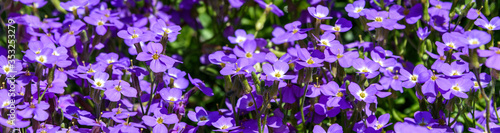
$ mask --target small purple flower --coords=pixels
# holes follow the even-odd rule
[[[317,44],[320,46],[332,47],[331,46],[335,44],[341,45],[339,41],[335,40],[335,35],[330,33],[326,33],[322,35],[321,36],[318,40],[318,38],[315,39],[320,42]]]
[[[82,29],[85,25],[86,24],[79,20],[76,20],[72,22],[70,26],[69,24],[69,31],[63,34],[59,39],[59,44],[60,44],[65,47],[68,48],[72,46],[76,43],[76,35],[78,35],[82,30]]]
[[[217,130],[213,130],[215,131],[226,132],[230,132],[228,131],[233,130],[237,128],[238,128],[238,126],[234,126],[235,124],[233,123],[235,123],[233,118],[221,116],[223,117],[220,118],[216,121],[212,123],[213,126],[219,129]]]
[[[324,61],[323,60],[321,57],[322,55],[324,59],[324,54],[317,50],[313,51],[312,55],[308,50],[304,48],[300,48],[299,50],[298,48],[298,53],[297,53],[300,60],[297,61],[297,63],[305,67],[319,67],[324,65],[320,64]],[[316,56],[317,55],[319,56]]]
[[[116,80],[118,81],[112,81],[111,84],[113,84],[112,86],[107,89],[104,93],[109,100],[115,102],[119,101],[121,98],[121,96],[122,94],[127,97],[137,97],[137,90],[131,87],[129,83],[121,80]]]
[[[488,21],[487,19],[481,19],[483,18],[477,19],[474,23],[474,24],[482,28],[486,29],[490,31],[495,30],[500,30],[500,17],[496,16],[498,17],[494,17],[490,20],[492,21]]]
[[[498,64],[500,61],[500,48],[494,47],[490,47],[489,50],[479,50],[478,48],[477,52],[480,57],[488,57],[485,63],[486,66],[490,68],[493,68],[497,70],[500,70],[500,65]]]
[[[444,63],[441,65],[440,66],[440,70],[444,75],[452,77],[461,77],[465,72],[469,70],[468,65],[464,63],[459,63],[456,61],[450,64]]]
[[[157,111],[154,112],[154,116],[143,116],[142,119],[147,126],[153,127],[153,133],[157,133],[168,132],[168,128],[163,124],[174,124],[178,122],[179,120],[176,114],[169,114],[169,115],[161,113],[158,109]]]
[[[389,123],[390,118],[390,114],[384,114],[380,116],[379,116],[378,120],[375,115],[372,115],[367,118],[367,124],[368,122],[367,126],[371,127],[377,130],[380,130],[386,127],[391,125],[393,123]]]
[[[443,80],[439,80],[437,83],[438,86],[444,91],[446,91],[443,93],[443,97],[448,100],[452,98],[455,96],[462,98],[468,98],[468,95],[465,93],[468,92],[474,85],[474,84],[470,79],[466,78],[459,78],[455,79],[449,78],[451,79]]]
[[[293,75],[285,75],[285,74],[289,69],[289,65],[286,63],[281,61],[277,61],[272,65],[268,63],[267,63],[262,66],[262,68],[264,72],[267,76],[268,79],[272,80],[276,80],[281,81],[285,79],[292,79],[296,77]]]
[[[352,65],[355,69],[359,71],[359,73],[365,74],[368,79],[370,79],[375,77],[381,72],[377,71],[380,67],[379,63],[377,63],[367,58],[363,59],[359,58],[354,60],[353,61],[353,65]]]
[[[423,83],[429,79],[430,77],[430,75],[427,69],[422,64],[418,64],[413,70],[413,73],[410,73],[404,69],[401,69],[400,72],[402,76],[401,75],[401,80],[404,81],[402,85],[406,88],[412,88],[414,87],[416,83]]]
[[[165,88],[161,90],[160,93],[160,94],[164,101],[175,103],[181,100],[182,96],[182,90],[174,88],[168,89],[170,88]]]
[[[380,84],[385,88],[383,89],[388,89],[389,87],[393,89],[393,90],[400,91],[402,94],[403,92],[401,76],[398,71],[400,69],[398,69],[393,72],[395,73],[389,72],[385,73],[385,76],[380,79]]]
[[[279,17],[283,16],[284,15],[283,11],[279,9],[276,5],[271,3],[267,4],[262,0],[253,0],[257,3],[258,3],[260,7],[265,9],[265,10],[269,11],[269,10],[275,14]]]
[[[345,8],[346,12],[348,12],[348,16],[355,18],[359,18],[359,16],[363,16],[364,14],[364,12],[363,12],[365,4],[365,0],[358,0],[356,1],[351,4],[347,4]]]
[[[313,131],[315,133],[343,133],[343,129],[342,128],[339,124],[335,123],[336,124],[332,124],[328,129],[328,131],[326,131],[319,125],[315,125]]]
[[[32,101],[28,103],[27,101],[24,105],[18,105],[18,108],[24,110],[19,111],[18,114],[19,115],[24,118],[33,118],[38,121],[45,121],[49,117],[49,113],[45,110],[49,109],[50,105],[46,102],[44,101],[40,101],[39,104],[37,99],[32,99]]]
[[[253,67],[254,64],[252,60],[245,58],[241,58],[237,60],[236,63],[234,63],[226,64],[224,68],[222,68],[220,72],[222,76],[223,75],[227,75],[240,74],[242,74],[250,73],[256,70]]]
[[[348,88],[350,92],[352,96],[353,95],[357,100],[366,102],[367,103],[372,103],[376,102],[377,98],[375,95],[376,95],[377,91],[376,87],[372,86],[369,87],[365,90],[361,90],[360,86],[357,84],[353,82],[352,81]]]
[[[311,28],[305,29],[300,29],[302,23],[299,21],[294,21],[294,22],[286,24],[284,27],[286,30],[286,32],[280,32],[283,34],[281,34],[274,39],[273,42],[280,44],[286,42],[291,42],[304,39],[307,37],[307,31],[311,30]],[[274,31],[273,34],[274,35],[275,35]]]
[[[97,33],[97,34],[102,36],[103,35],[107,32],[107,28],[104,26],[109,26],[112,24],[108,24],[107,21],[107,17],[101,15],[95,14],[91,14],[90,16],[84,17],[84,19],[88,24],[93,25],[96,27],[95,30]]]
[[[420,26],[417,31],[417,34],[420,40],[425,40],[426,37],[431,33],[427,27],[421,28]]]
[[[163,51],[163,47],[162,45],[158,43],[150,42],[147,46],[147,51],[144,51],[140,53],[137,55],[136,59],[140,61],[150,61],[151,59],[150,66],[150,67],[152,71],[157,73],[166,71],[167,69],[173,67],[174,64],[178,61],[168,56],[161,54]]]
[[[419,20],[422,18],[423,14],[423,8],[421,3],[417,3],[417,4],[410,8],[409,12],[408,13],[405,18],[407,23],[410,24],[414,24]]]
[[[235,31],[235,37],[231,36],[228,37],[229,41],[233,44],[238,44],[240,46],[245,46],[243,45],[246,41],[247,40],[254,40],[254,38],[255,38],[253,34],[247,34],[245,30],[241,29],[239,29]]]
[[[478,82],[475,76],[471,76],[472,78],[473,83],[474,81],[474,87],[473,85],[474,90],[479,90],[482,86],[483,88],[485,87],[489,85],[487,84],[489,84],[491,80],[491,76],[486,73],[482,73],[478,76],[480,77],[480,81],[479,79],[480,83],[481,87],[480,87]],[[471,74],[473,74],[472,72]]]
[[[481,15],[482,15],[481,11],[480,11],[476,9],[472,8],[470,9],[469,10],[466,16],[466,17],[471,20],[476,20],[475,24],[477,21],[476,19]]]
[[[243,45],[239,45],[243,48],[238,47],[234,48],[233,51],[235,55],[241,58],[245,58],[249,59],[255,63],[264,61],[266,54],[263,52],[256,51],[257,46],[255,41],[253,40],[247,40],[249,41],[245,41]]]
[[[34,49],[27,50],[25,56],[23,57],[28,59],[26,60],[33,62],[37,62],[46,65],[51,65],[55,62],[57,58],[54,58],[52,52],[53,54],[53,49],[46,47],[47,48],[42,48],[44,49],[34,51]]]
[[[197,125],[200,126],[209,125],[220,117],[218,111],[209,112],[204,109],[203,107],[197,106],[195,109],[195,111],[189,111],[188,114],[187,113],[189,119],[194,122],[197,122]]]
[[[405,118],[404,121],[412,124],[422,126],[428,128],[428,127],[432,127],[432,125],[436,124],[437,120],[433,119],[432,114],[430,112],[424,111],[418,111],[414,113],[414,119],[410,118]]]
[[[92,79],[88,79],[91,84],[94,85],[91,87],[93,87],[100,90],[104,90],[104,88],[108,87],[106,86],[110,86],[113,84],[108,82],[109,75],[107,73],[103,72],[96,72],[93,77],[93,81]]]
[[[327,17],[329,13],[329,11],[327,7],[320,5],[315,6],[317,7],[308,7],[308,10],[312,17],[313,16],[314,18],[321,19],[332,19],[332,17]]]
[[[339,44],[334,44],[328,49],[330,50],[325,50],[325,61],[331,63],[338,61],[341,67],[342,66],[343,68],[347,68],[351,66],[352,66],[352,61],[358,58],[359,57],[359,53],[356,51],[344,51],[345,49],[343,45]]]
[[[127,30],[122,30],[117,33],[118,37],[124,39],[125,43],[129,45],[131,45],[137,43],[138,43],[144,39],[146,37],[143,37],[143,31],[141,29],[134,27],[128,27]]]
[[[482,45],[489,43],[491,40],[491,35],[484,31],[474,30],[470,31],[465,33],[465,34],[467,37],[469,48],[473,49],[476,48],[480,47]]]
[[[321,29],[326,31],[329,32],[345,32],[349,31],[352,27],[352,23],[348,20],[344,18],[339,18],[335,23],[335,25],[333,26],[327,25],[325,24],[321,24],[320,27]]]
[[[188,75],[189,79],[192,84],[194,85],[202,92],[206,95],[209,96],[213,96],[214,94],[211,88],[207,87],[206,87],[205,83],[204,83],[199,79],[195,78],[193,79],[190,75],[189,73]]]
[[[159,19],[158,19],[156,23],[154,23],[151,29],[152,32],[156,33],[156,38],[159,39],[157,38],[167,37],[169,42],[172,42],[176,40],[178,34],[180,34],[181,27],[180,26],[169,23],[169,26],[165,20]]]
[[[248,94],[244,95],[238,99],[236,106],[240,111],[247,111],[249,112],[255,110],[257,106],[257,109],[261,107],[263,102],[263,97],[259,95],[258,96],[255,92],[251,92],[253,93],[253,97],[251,94]]]
[[[245,2],[245,0],[228,0],[229,4],[230,2],[231,7],[239,9]]]

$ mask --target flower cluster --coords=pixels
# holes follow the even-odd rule
[[[7,17],[17,22],[19,54],[11,57],[7,47],[0,47],[0,93],[6,94],[13,89],[16,96],[0,95],[1,110],[6,113],[14,104],[15,116],[0,115],[1,131],[6,132],[16,129],[28,132],[54,133],[59,132],[110,132],[114,133],[143,132],[179,132],[186,133],[215,131],[220,132],[302,132],[311,131],[320,133],[363,132],[377,133],[384,132],[500,132],[496,85],[500,68],[500,43],[496,43],[494,31],[500,29],[499,9],[489,8],[492,2],[466,1],[412,0],[403,1],[383,0],[358,0],[351,3],[328,0],[322,1],[316,0],[300,1],[246,0],[210,1],[186,0],[178,1],[90,0],[48,1],[44,0],[26,1],[14,0],[7,10],[21,12],[8,12]],[[6,77],[16,76],[16,82],[7,82]],[[16,57],[14,65],[9,61],[12,57]]]

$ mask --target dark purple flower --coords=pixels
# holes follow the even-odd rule
[[[390,118],[390,114],[384,114],[380,116],[378,117],[380,118],[376,118],[376,116],[374,115],[369,116],[367,119],[367,126],[371,127],[377,130],[380,130],[386,127],[391,125],[393,123],[389,123]]]
[[[405,18],[407,23],[410,24],[414,24],[419,20],[420,20],[421,17],[422,19],[423,11],[422,13],[423,9],[423,8],[421,3],[417,3],[417,4],[411,7],[408,13]]]
[[[276,39],[272,41],[279,44],[286,42],[291,42],[299,40],[305,39],[307,36],[306,32],[312,29],[308,28],[309,29],[300,29],[302,23],[299,21],[294,21],[294,22],[286,24],[284,27],[286,30],[287,31],[278,36],[277,35]],[[275,34],[273,31],[273,35]]]
[[[333,26],[327,25],[325,24],[321,24],[320,27],[321,29],[326,31],[329,32],[345,32],[349,31],[352,27],[352,23],[348,20],[344,18],[339,18],[335,23],[335,25]]]
[[[202,92],[206,95],[209,96],[213,96],[214,94],[211,88],[207,87],[206,87],[205,83],[204,83],[199,79],[195,78],[193,79],[190,75],[189,73],[188,75],[189,79],[192,84],[194,85]]]
[[[197,123],[198,126],[211,125],[211,123],[216,121],[220,116],[218,111],[212,111],[214,112],[206,111],[203,107],[197,106],[195,109],[195,111],[189,111],[188,114],[187,113],[189,119],[194,122],[198,122]]]
[[[240,74],[242,74],[250,73],[256,70],[253,67],[254,64],[253,61],[247,58],[241,58],[237,60],[236,63],[226,64],[224,68],[222,68],[220,72],[222,76],[223,75],[227,75]]]
[[[311,16],[315,17],[313,18],[322,19],[330,19],[333,17],[327,17],[329,13],[329,11],[327,7],[320,5],[315,6],[317,7],[308,7],[308,10]]]
[[[388,72],[383,75],[386,75],[379,80],[380,83],[384,88],[385,89],[391,88],[402,93],[403,93],[402,83],[401,76],[398,71],[400,69],[398,69],[393,72],[395,73],[389,72]]]

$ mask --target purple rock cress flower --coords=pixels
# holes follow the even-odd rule
[[[364,59],[358,58],[354,60],[353,59],[353,64],[352,66],[361,73],[366,75],[366,78],[370,79],[375,77],[380,73],[378,70],[380,67],[379,63],[377,63],[367,58]]]
[[[153,127],[153,133],[159,133],[163,132],[168,131],[168,128],[163,124],[174,124],[178,122],[179,120],[176,114],[163,114],[158,110],[154,112],[154,116],[143,116],[142,119],[147,126]]]
[[[427,69],[422,64],[419,64],[413,69],[413,73],[410,73],[404,69],[401,69],[400,72],[402,76],[401,77],[402,81],[404,81],[402,85],[403,87],[408,88],[412,88],[414,87],[416,83],[423,83],[429,79],[430,77],[430,75]]]
[[[359,18],[359,16],[363,16],[364,14],[364,12],[363,12],[365,4],[365,0],[358,0],[356,1],[351,4],[347,4],[345,8],[346,12],[348,12],[348,16],[355,18]]]
[[[107,89],[104,93],[109,100],[112,101],[116,102],[120,100],[122,94],[127,97],[137,97],[137,90],[131,87],[129,83],[121,80],[114,80],[116,81],[111,81],[112,86]]]
[[[437,84],[444,92],[443,93],[443,97],[448,100],[454,97],[455,96],[462,98],[468,98],[468,95],[465,93],[468,92],[474,85],[474,84],[470,79],[462,77],[463,78],[452,79],[452,78],[445,80],[439,80],[437,83]]]
[[[231,36],[228,37],[229,41],[233,44],[238,44],[238,45],[243,47],[245,45],[243,45],[246,41],[247,40],[254,40],[255,38],[253,34],[247,34],[245,30],[241,29],[239,29],[235,31],[235,37]]]
[[[281,61],[277,61],[272,65],[268,63],[263,65],[262,68],[265,74],[266,74],[268,79],[272,80],[276,80],[281,81],[285,79],[291,79],[295,78],[295,75],[285,75],[285,74],[289,69],[289,65],[286,63]]]
[[[334,44],[327,50],[325,50],[325,61],[331,63],[338,61],[341,67],[342,66],[343,68],[347,68],[351,66],[352,66],[352,61],[358,58],[359,57],[359,53],[356,51],[344,51],[345,49],[343,45],[339,44]]]
[[[465,33],[466,37],[467,35],[467,40],[469,48],[473,49],[476,48],[480,47],[482,45],[489,43],[491,40],[491,34],[490,36],[487,32],[483,31],[476,30],[472,30]]]
[[[345,32],[349,31],[352,27],[352,23],[348,20],[344,18],[339,18],[335,23],[335,25],[333,26],[327,25],[325,24],[321,24],[320,27],[321,29],[326,31],[327,32]]]
[[[157,73],[166,71],[169,68],[173,67],[174,64],[178,61],[168,56],[161,54],[163,51],[163,47],[162,45],[158,43],[150,42],[147,46],[147,50],[142,52],[137,55],[136,59],[140,61],[151,61],[150,63],[150,67],[152,71]]]
[[[349,85],[349,87],[348,88],[350,92],[357,100],[366,102],[367,103],[372,103],[376,102],[377,98],[375,95],[377,93],[377,89],[375,87],[371,86],[367,88],[365,89],[367,90],[362,90],[359,86],[359,85],[353,82]]]
[[[342,128],[339,124],[335,123],[336,124],[333,124],[329,127],[327,131],[324,130],[323,127],[322,127],[319,125],[315,125],[313,131],[315,133],[343,133],[343,129]]]
[[[488,57],[485,63],[486,66],[490,68],[497,69],[495,70],[500,70],[500,65],[497,63],[500,63],[500,48],[494,47],[490,47],[489,50],[482,50],[478,49],[477,52],[480,57]]]
[[[500,17],[496,16],[498,17],[494,17],[490,20],[492,21],[489,21],[486,19],[481,18],[476,20],[474,23],[476,25],[482,28],[486,29],[490,31],[496,30],[500,30]]]
[[[329,11],[327,7],[320,5],[315,6],[317,7],[308,7],[308,10],[311,16],[313,16],[313,17],[321,20],[322,19],[332,19],[332,17],[327,17],[329,13]]]

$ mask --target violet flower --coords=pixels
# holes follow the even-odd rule
[[[220,118],[216,121],[212,123],[213,126],[217,128],[219,129],[213,131],[228,132],[237,128],[239,127],[237,125],[236,127],[234,123],[234,119],[229,117],[224,117],[224,116]]]
[[[410,73],[404,69],[401,69],[400,72],[402,76],[401,78],[403,82],[402,86],[406,88],[412,88],[414,87],[416,83],[423,83],[429,79],[430,77],[430,75],[427,69],[422,64],[418,64],[413,70],[413,73]]]
[[[332,17],[327,17],[329,13],[329,11],[327,7],[320,5],[315,6],[317,7],[308,7],[308,10],[311,16],[313,16],[313,17],[321,20],[322,19],[332,19]]]
[[[214,94],[211,88],[207,87],[206,87],[205,83],[203,83],[200,79],[194,78],[194,79],[189,75],[191,74],[188,74],[189,80],[190,82],[202,92],[206,95],[209,96],[213,96]]]
[[[40,101],[39,104],[37,99],[32,99],[32,101],[28,103],[27,101],[24,105],[18,105],[18,107],[16,108],[23,109],[17,113],[19,115],[24,118],[32,118],[38,121],[44,121],[48,119],[49,115],[49,113],[45,110],[49,109],[50,105],[46,102],[44,101]]]
[[[220,117],[219,112],[215,111],[206,111],[203,107],[197,106],[195,109],[195,111],[189,111],[187,115],[190,120],[194,122],[197,122],[197,125],[200,126],[211,125],[212,122],[214,122]]]
[[[157,73],[166,71],[169,68],[173,67],[174,64],[178,61],[168,56],[161,54],[163,51],[163,47],[162,45],[158,43],[150,42],[147,46],[147,50],[146,50],[142,52],[137,55],[136,59],[140,61],[151,61],[150,63],[150,67],[152,71]]]
[[[443,93],[443,97],[448,100],[452,98],[455,96],[462,98],[468,98],[468,95],[465,93],[468,92],[474,85],[474,84],[470,79],[466,78],[464,78],[450,79],[452,78],[445,80],[439,80],[439,82],[437,82],[437,84],[444,92]]]
[[[358,58],[354,60],[353,61],[353,65],[352,65],[355,69],[359,71],[358,73],[365,74],[366,78],[370,79],[375,77],[380,73],[378,70],[380,67],[381,66],[377,63],[367,58],[364,59]]]
[[[348,20],[344,18],[339,18],[335,23],[335,25],[333,26],[327,25],[325,24],[321,24],[320,27],[321,29],[326,31],[329,32],[345,32],[349,31],[352,27],[352,23]]]
[[[147,37],[143,36],[143,31],[141,29],[134,27],[128,27],[127,30],[122,30],[117,33],[118,37],[122,38],[123,39],[127,45],[132,45],[141,41],[145,39]]]
[[[482,45],[489,43],[491,40],[491,35],[484,31],[474,30],[473,30],[465,33],[466,37],[467,35],[467,40],[469,48],[473,49],[476,48],[480,47]]]
[[[482,28],[486,29],[490,31],[496,30],[500,30],[500,17],[496,16],[491,19],[491,21],[489,21],[486,19],[481,18],[476,20],[474,23],[476,25]]]
[[[297,63],[305,67],[318,67],[322,66],[323,59],[321,57],[322,55],[324,59],[324,56],[322,52],[316,50],[312,52],[314,53],[313,54],[309,53],[309,51],[308,50],[304,48],[300,48],[298,51],[298,56],[300,59]]]
[[[327,131],[324,130],[323,127],[322,127],[319,125],[315,125],[313,129],[313,132],[316,133],[343,133],[343,129],[339,124],[335,123],[336,124],[333,124],[329,127]]]
[[[178,122],[179,120],[176,114],[163,114],[158,110],[154,112],[154,116],[143,116],[142,119],[146,125],[147,125],[154,128],[152,132],[155,133],[168,132],[168,128],[163,124],[174,124]]]
[[[243,47],[245,45],[243,45],[246,41],[247,40],[254,40],[254,38],[255,38],[253,34],[247,34],[245,30],[241,29],[239,29],[235,31],[235,37],[231,36],[228,37],[228,40],[233,44],[238,44],[238,45]]]
[[[172,24],[168,25],[167,24],[165,20],[159,19],[158,19],[156,23],[155,22],[151,28],[151,31],[155,33],[156,33],[156,39],[160,39],[163,37],[167,37],[169,42],[172,42],[176,40],[177,39],[177,35],[180,34],[181,27],[177,25]]]
[[[348,16],[355,18],[359,18],[359,16],[364,16],[364,12],[363,12],[365,4],[366,3],[365,0],[358,0],[356,1],[351,4],[347,4],[345,8],[346,12],[348,12]]]
[[[107,23],[107,17],[96,14],[91,14],[90,16],[84,17],[84,19],[88,24],[93,25],[95,26],[95,30],[97,34],[102,36],[103,35],[107,32],[107,26],[109,26],[112,24]]]
[[[418,36],[420,40],[424,40],[426,39],[429,34],[430,36],[430,32],[431,33],[427,27],[422,28],[420,27],[419,27],[416,33],[417,33]]]
[[[500,62],[500,48],[494,47],[490,47],[489,50],[482,50],[478,49],[477,52],[480,57],[484,57],[487,58],[485,65],[490,68],[497,69],[495,70],[500,70],[500,65],[497,64]]]
[[[263,65],[262,68],[264,72],[267,76],[268,79],[272,80],[276,80],[281,81],[285,79],[291,79],[295,78],[295,75],[285,75],[285,73],[289,70],[289,66],[287,63],[280,61],[275,61],[273,65],[269,64],[268,63]]]
[[[109,100],[115,102],[119,101],[121,98],[121,96],[122,94],[127,97],[137,97],[137,90],[131,87],[129,83],[121,80],[114,80],[116,81],[111,81],[112,86],[107,89],[104,93]]]
[[[325,61],[331,63],[335,63],[333,62],[338,61],[341,67],[346,68],[352,66],[352,62],[359,57],[359,53],[356,51],[345,51],[345,49],[343,45],[339,44],[334,44],[327,50],[325,50]]]
[[[267,4],[262,0],[253,0],[258,4],[259,4],[260,7],[266,9],[264,10],[269,10],[273,13],[277,15],[279,17],[283,16],[284,15],[283,11],[279,9],[276,5],[271,3]]]
[[[375,87],[371,86],[367,88],[365,89],[367,90],[362,90],[359,86],[359,85],[353,82],[349,85],[349,87],[348,88],[350,92],[357,100],[366,102],[367,103],[372,103],[376,102],[377,98],[375,95],[377,93],[377,89]]]

